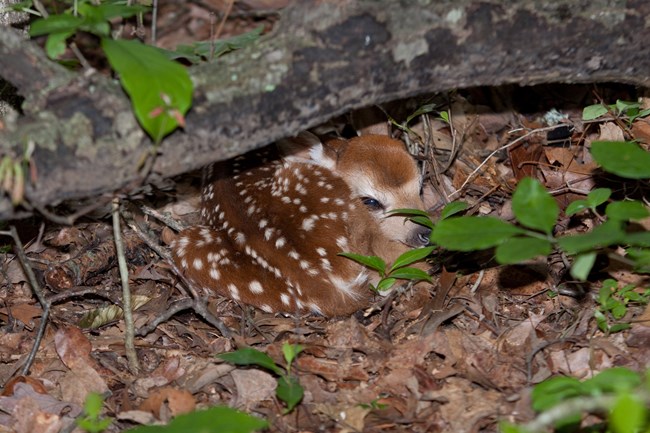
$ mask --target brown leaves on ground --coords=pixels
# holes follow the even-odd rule
[[[457,432],[495,431],[497,421],[523,422],[532,418],[529,396],[532,385],[559,373],[584,379],[605,368],[621,365],[641,371],[650,361],[650,315],[648,308],[631,308],[630,316],[636,315],[630,330],[607,336],[599,331],[593,318],[598,283],[576,287],[567,282],[562,258],[554,256],[516,266],[496,267],[490,253],[454,254],[441,257],[433,287],[403,291],[380,309],[370,309],[350,317],[327,320],[318,316],[283,317],[239,307],[229,300],[210,298],[209,309],[237,334],[229,340],[190,312],[181,312],[149,334],[135,339],[142,370],[137,376],[128,371],[124,350],[124,325],[118,316],[108,316],[94,329],[79,329],[80,320],[90,311],[121,304],[120,284],[109,242],[110,228],[102,223],[84,223],[68,228],[50,227],[26,249],[51,298],[58,297],[37,356],[28,376],[18,374],[33,343],[42,316],[16,258],[9,253],[2,257],[0,381],[4,385],[0,408],[0,431],[29,432],[58,432],[70,428],[90,391],[106,395],[105,414],[115,419],[111,432],[143,423],[166,421],[179,414],[213,405],[230,405],[270,420],[273,431],[408,432],[452,431]],[[594,140],[616,137],[647,139],[649,127],[641,118],[628,129],[618,123],[582,124],[578,110],[566,110],[565,133],[549,145],[548,126],[537,116],[525,116],[514,111],[494,112],[457,94],[451,109],[451,124],[434,119],[428,132],[422,124],[411,125],[414,134],[432,137],[426,164],[432,168],[425,191],[429,206],[439,209],[448,199],[462,196],[474,214],[510,217],[509,198],[513,187],[524,174],[542,180],[562,205],[583,196],[600,180],[586,147]],[[174,302],[187,296],[166,264],[134,238],[129,265],[133,294],[150,300],[134,313],[138,328],[165,312]],[[283,366],[282,343],[299,343],[305,348],[292,366],[306,392],[296,411],[284,416],[282,404],[275,398],[276,378],[271,372],[253,367],[236,367],[219,360],[215,355],[249,345],[263,351]],[[648,281],[615,264],[603,264],[598,271],[639,287],[647,287]],[[562,218],[558,223],[568,231],[580,232],[598,223],[588,217]],[[192,207],[192,199],[181,204],[167,200],[159,205],[184,220]],[[56,280],[52,271],[66,267],[74,272]],[[179,190],[190,191],[188,184],[179,181]],[[161,233],[163,228],[150,221],[151,229]],[[467,96],[480,101],[479,89]],[[452,153],[459,157],[444,170]],[[549,292],[573,294],[550,297]]]

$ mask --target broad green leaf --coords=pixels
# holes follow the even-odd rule
[[[420,269],[408,267],[403,267],[398,269],[397,269],[389,274],[393,278],[410,280],[415,281],[423,280],[427,281],[431,281],[431,277],[424,271]]]
[[[31,37],[35,37],[51,33],[74,33],[83,23],[83,18],[74,16],[69,14],[62,14],[58,15],[51,15],[47,18],[38,19],[31,23],[29,33]]]
[[[65,52],[66,48],[66,40],[75,32],[70,31],[68,32],[57,32],[49,34],[46,41],[45,48],[47,54],[49,58],[53,59],[57,59]]]
[[[81,15],[88,16],[98,20],[109,21],[115,18],[121,17],[122,18],[127,18],[137,14],[146,12],[151,8],[141,5],[131,5],[112,3],[103,3],[99,5],[93,5],[89,3],[80,3],[78,7],[79,12]]]
[[[559,212],[559,208],[556,202],[541,184],[536,180],[528,177],[522,179],[519,183],[513,195],[512,202],[513,211],[518,221],[526,227],[542,231],[547,234],[551,233],[556,222]]]
[[[650,215],[650,213],[645,205],[639,201],[616,201],[609,204],[606,209],[606,214],[609,218],[623,221],[632,220],[640,220]]]
[[[650,273],[650,249],[644,248],[628,248],[627,251],[627,257],[634,261],[635,272],[646,273]]]
[[[338,255],[348,258],[377,271],[383,274],[386,269],[386,264],[382,258],[375,256],[366,256],[354,253],[339,253]]]
[[[638,108],[639,110],[640,104],[637,102],[632,102],[621,100],[620,99],[616,101],[616,108],[619,114],[625,114],[629,115],[631,110],[634,114],[638,113]]]
[[[601,104],[597,104],[595,105],[591,105],[584,108],[583,111],[582,120],[586,121],[595,119],[608,113],[607,107]]]
[[[304,347],[298,344],[289,344],[285,342],[282,347],[283,354],[287,365],[287,370],[295,358],[299,353],[303,351]]]
[[[445,219],[451,216],[463,211],[468,208],[468,204],[464,202],[455,201],[446,205],[442,210],[440,218]]]
[[[629,233],[625,234],[621,242],[622,243],[632,246],[641,247],[650,247],[650,231],[643,231],[641,232]]]
[[[560,247],[569,254],[577,254],[583,252],[621,243],[624,239],[625,235],[618,221],[608,221],[595,228],[590,232],[578,235],[567,236],[558,238],[557,241]]]
[[[592,378],[587,380],[583,383],[583,387],[586,393],[594,395],[605,393],[621,393],[630,391],[641,384],[641,378],[639,374],[623,367],[615,367],[604,370]]]
[[[611,195],[611,189],[607,188],[597,188],[588,193],[586,201],[587,201],[589,207],[594,208],[604,203],[608,200]]]
[[[248,347],[246,348],[238,349],[236,352],[224,353],[217,355],[217,356],[225,361],[238,365],[256,365],[267,369],[281,376],[284,372],[280,367],[275,364],[271,357],[264,353],[253,348]]]
[[[86,414],[91,416],[96,417],[100,415],[104,399],[101,395],[96,392],[90,392],[86,397],[84,404],[84,410]]]
[[[571,377],[558,376],[547,380],[539,384],[534,387],[531,396],[533,409],[538,412],[547,410],[570,398],[583,395],[582,384],[578,379]]]
[[[609,332],[612,333],[616,333],[631,328],[631,325],[628,323],[616,323],[609,327]]]
[[[496,260],[502,264],[511,264],[518,263],[539,256],[546,256],[550,254],[552,250],[552,246],[550,242],[546,240],[528,237],[514,237],[506,240],[496,248]]]
[[[570,274],[576,279],[580,281],[585,281],[587,278],[595,262],[597,254],[594,252],[588,252],[590,253],[581,254],[576,257],[571,267]]]
[[[598,141],[592,143],[591,149],[591,153],[595,160],[602,166],[604,170],[625,178],[637,179],[650,178],[650,152],[645,151],[635,143],[631,142],[622,142]]]
[[[266,421],[228,407],[217,406],[208,409],[178,416],[170,421],[168,425],[161,426],[155,425],[137,427],[126,431],[128,433],[186,433],[190,432],[203,433],[248,433],[261,430],[268,427],[268,422]]]
[[[179,126],[182,118],[191,105],[192,95],[192,83],[185,68],[178,64],[169,60],[156,49],[131,40],[114,40],[107,38],[102,38],[102,46],[112,67],[119,73],[121,82],[131,99],[136,116],[143,127],[157,144],[164,136],[171,132]]]
[[[425,247],[413,249],[406,252],[400,255],[395,261],[392,266],[389,270],[389,274],[396,269],[401,267],[406,266],[423,259],[430,255],[435,247],[431,246],[429,247]]]
[[[410,220],[415,223],[419,225],[421,225],[430,229],[433,229],[434,224],[429,216],[413,216],[408,218]]]
[[[283,376],[278,379],[278,386],[276,390],[276,394],[280,400],[284,402],[287,406],[285,413],[290,413],[302,399],[304,394],[304,391],[297,378],[293,376],[288,377]]]
[[[259,26],[249,32],[226,39],[214,41],[205,41],[199,42],[189,45],[180,45],[173,51],[165,50],[165,54],[169,59],[185,58],[194,63],[198,62],[203,58],[209,61],[211,57],[215,59],[229,52],[243,48],[257,41],[264,29],[264,26]]]
[[[498,425],[498,431],[501,433],[529,433],[523,427],[512,424],[506,421],[500,421]]]
[[[379,292],[383,292],[390,289],[395,283],[397,279],[390,277],[389,277],[381,279],[375,288],[375,290]]]
[[[430,217],[430,215],[425,211],[417,209],[407,208],[400,208],[398,209],[394,209],[387,212],[389,214],[393,215],[416,216]]]
[[[568,216],[571,216],[581,211],[589,208],[589,203],[585,200],[575,200],[568,205],[565,210],[565,214]]]
[[[609,416],[609,421],[614,433],[634,433],[641,432],[645,423],[647,410],[645,405],[641,399],[627,393],[625,393],[618,396]]]
[[[438,222],[435,226],[432,233],[431,240],[438,245],[450,250],[465,251],[471,251],[484,249],[496,246],[502,243],[513,236],[526,233],[525,231],[513,225],[493,217],[476,217],[462,216],[460,217],[452,217]]]

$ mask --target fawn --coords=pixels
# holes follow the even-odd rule
[[[202,226],[195,226],[181,232],[172,244],[174,261],[189,279],[205,290],[213,290],[222,295],[265,311],[290,313],[308,311],[327,316],[347,315],[367,305],[373,295],[367,284],[378,281],[378,276],[363,266],[337,254],[343,252],[380,256],[389,263],[410,247],[425,246],[428,242],[429,230],[397,216],[386,214],[390,209],[405,208],[425,209],[420,195],[421,179],[415,162],[402,142],[385,136],[373,135],[322,142],[314,136],[302,134],[288,145],[309,145],[308,154],[282,157],[277,147],[250,152],[229,162],[207,167],[204,172],[201,212]]]

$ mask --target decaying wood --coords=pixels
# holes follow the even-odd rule
[[[185,131],[174,133],[162,144],[150,181],[192,170],[210,161],[223,160],[317,124],[354,108],[420,94],[481,85],[516,83],[523,85],[550,82],[583,83],[613,81],[648,87],[650,64],[646,41],[650,40],[650,3],[644,0],[591,2],[570,0],[505,2],[470,0],[447,2],[402,2],[367,0],[354,2],[313,0],[297,2],[283,13],[277,28],[256,45],[190,70],[197,89]],[[0,29],[0,76],[15,86],[26,101],[16,122],[6,117],[0,129],[0,153],[20,156],[29,140],[37,146],[32,158],[37,170],[38,180],[27,188],[26,197],[33,206],[41,207],[121,189],[129,190],[142,183],[138,170],[152,146],[131,113],[129,102],[116,82],[97,74],[74,74],[48,60],[39,48],[23,39],[16,31],[4,27]],[[0,219],[12,218],[26,210],[13,209],[7,197],[0,198]]]

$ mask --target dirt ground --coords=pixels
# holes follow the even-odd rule
[[[28,358],[44,315],[13,248],[0,256],[0,432],[63,432],[80,410],[89,391],[105,393],[105,415],[114,418],[109,433],[213,405],[228,405],[269,420],[272,431],[403,432],[496,432],[498,421],[524,422],[531,419],[530,387],[556,374],[587,378],[604,369],[621,365],[640,372],[650,365],[650,312],[632,305],[622,322],[632,322],[631,329],[607,335],[598,329],[594,316],[597,292],[606,278],[647,289],[649,280],[603,257],[587,283],[571,282],[562,255],[556,254],[516,266],[496,266],[490,253],[439,253],[430,261],[435,283],[418,290],[407,287],[350,317],[328,319],[313,315],[298,317],[264,313],[215,296],[208,299],[208,309],[232,331],[231,339],[191,310],[184,309],[134,340],[141,368],[137,374],[129,369],[125,354],[125,330],[121,311],[122,295],[109,209],[102,209],[67,228],[36,219],[15,223],[45,296],[52,305],[43,339],[33,361]],[[618,99],[635,100],[643,94],[627,86],[604,84],[591,86],[556,85],[521,88],[472,89],[390,103],[383,107],[394,119],[403,119],[422,105],[435,102],[436,110],[411,122],[408,139],[426,171],[424,197],[434,219],[449,200],[467,201],[470,214],[513,219],[510,198],[517,181],[527,175],[541,180],[562,208],[595,187],[607,185],[623,198],[623,183],[599,176],[587,150],[591,141],[635,138],[646,144],[650,141],[650,123],[640,118],[629,129],[614,121],[582,122],[582,107],[602,101],[613,103]],[[168,264],[127,224],[122,225],[137,331],[189,296]],[[165,249],[173,231],[140,209],[141,205],[189,225],[197,219],[199,174],[192,173],[126,199],[126,216]],[[243,347],[255,347],[283,365],[282,344],[299,343],[305,348],[293,365],[306,394],[297,409],[286,415],[274,394],[277,378],[263,369],[232,366],[214,355]],[[169,3],[161,5],[159,42],[167,47],[207,38],[229,2],[189,1],[184,9]],[[224,36],[241,33],[261,23],[271,27],[282,1],[238,1],[221,31]],[[586,215],[571,218],[561,215],[557,232],[585,232],[599,223]],[[331,122],[338,129],[351,129],[349,116]],[[386,129],[387,121],[368,124],[362,131]],[[450,112],[449,124],[438,117],[441,111]],[[408,138],[394,126],[391,130],[402,139]],[[1,238],[0,245],[10,245],[9,238]]]

